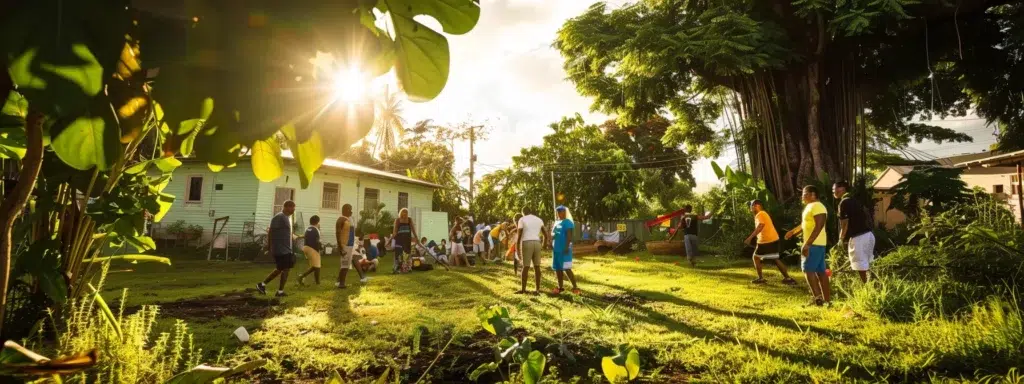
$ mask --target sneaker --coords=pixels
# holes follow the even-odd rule
[[[279,297],[285,297],[288,295],[283,291],[277,291],[276,295],[274,296]]]
[[[334,284],[335,288],[339,289],[343,289],[347,288],[347,285],[341,285],[341,284],[337,282]]]
[[[297,282],[299,286],[304,286],[306,285],[304,281],[304,278],[306,277],[300,277]]]
[[[266,285],[263,283],[261,282],[256,285],[256,288],[261,294],[266,295]]]
[[[367,284],[370,279],[368,278],[370,277],[364,277],[359,280],[361,284]]]
[[[552,290],[552,294],[554,295],[558,295],[563,291],[559,288],[555,288]]]
[[[571,292],[575,295],[581,295],[581,290],[577,288],[573,288]]]
[[[782,280],[782,282],[783,284],[792,286],[797,285],[797,281],[791,278],[786,278]]]
[[[765,279],[761,278],[756,278],[758,279],[754,279],[750,282],[753,284],[766,284],[767,282]]]
[[[812,298],[804,305],[807,306],[822,306],[824,303],[823,299],[817,298]]]

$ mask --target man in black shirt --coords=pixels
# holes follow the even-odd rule
[[[691,266],[696,266],[696,258],[699,253],[699,222],[711,218],[710,213],[706,215],[702,214],[694,214],[692,205],[687,204],[683,207],[686,212],[675,231],[668,240],[671,241],[679,232],[684,232],[684,245],[685,255]]]
[[[868,274],[874,255],[875,238],[872,231],[872,225],[870,217],[864,206],[849,193],[849,184],[843,180],[833,185],[833,193],[836,199],[840,200],[838,211],[838,215],[840,222],[840,239],[847,247],[851,268],[859,273],[862,282],[867,282]]]

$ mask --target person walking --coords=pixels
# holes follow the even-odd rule
[[[344,204],[342,208],[342,215],[336,222],[336,235],[340,256],[340,262],[339,273],[334,287],[341,289],[347,288],[346,281],[349,269],[353,269],[353,259],[356,247],[355,224],[351,218],[352,212],[352,206],[349,204]],[[360,282],[366,284],[369,279],[365,275],[363,270],[357,263],[354,268],[360,277]]]
[[[468,260],[466,256],[466,250],[463,244],[463,235],[462,226],[463,220],[461,217],[457,217],[455,222],[449,234],[450,244],[450,256],[455,266],[460,265],[460,258],[464,265],[469,266]]]
[[[280,276],[279,288],[275,296],[280,297],[286,296],[284,290],[290,269],[294,267],[295,257],[292,246],[294,235],[292,231],[291,218],[295,210],[295,203],[290,200],[284,202],[281,212],[277,213],[271,220],[267,238],[269,249],[274,258],[275,268],[264,280],[256,285],[257,290],[262,294],[266,294],[266,285]]]
[[[547,237],[543,220],[534,214],[530,208],[524,207],[522,210],[523,217],[517,223],[518,236],[517,236],[519,243],[517,249],[519,257],[522,261],[523,265],[521,276],[521,289],[516,293],[525,294],[531,265],[535,273],[535,293],[540,293],[540,288],[541,276],[540,257],[542,244],[541,237]]]
[[[314,280],[316,285],[320,285],[321,254],[322,246],[320,234],[320,219],[318,215],[312,215],[309,220],[310,225],[306,230],[303,237],[304,243],[302,250],[309,262],[309,268],[300,277],[298,281],[300,287],[304,285],[304,278],[310,274],[314,274]]]
[[[773,261],[784,278],[781,283],[789,285],[795,285],[796,281],[789,276],[786,266],[780,260],[780,239],[770,216],[764,209],[762,201],[754,199],[749,203],[749,207],[754,216],[754,222],[755,228],[751,234],[745,240],[744,244],[755,244],[755,249],[752,257],[758,278],[751,282],[757,284],[763,284],[767,281],[763,278],[762,267],[762,261],[768,260]]]
[[[558,295],[563,291],[563,280],[566,275],[572,284],[572,293],[578,295],[582,292],[579,289],[574,275],[572,269],[573,260],[572,255],[572,231],[574,228],[574,224],[566,206],[557,206],[556,211],[559,220],[553,226],[552,231],[553,243],[552,241],[553,257],[552,268],[556,273],[558,286],[553,290],[553,294]]]
[[[801,249],[801,267],[804,272],[812,294],[812,298],[809,304],[820,306],[826,304],[831,305],[830,296],[830,287],[829,278],[826,272],[826,264],[825,259],[827,240],[826,228],[827,209],[819,200],[819,191],[814,185],[808,185],[803,188],[801,199],[806,204],[802,214],[801,225],[787,232],[785,236],[787,240],[798,234],[803,234],[803,245]]]
[[[693,206],[688,204],[684,206],[685,213],[683,218],[669,239],[669,242],[682,231],[684,234],[684,248],[687,259],[692,266],[696,267],[696,259],[699,254],[699,225],[700,221],[707,220],[713,216],[709,214],[693,214]]]
[[[409,271],[407,267],[404,263],[404,254],[412,251],[411,245],[414,241],[418,243],[419,238],[414,225],[409,215],[407,208],[402,208],[399,212],[399,216],[395,221],[393,229],[393,238],[395,242],[394,250],[395,256],[394,255],[395,264],[393,268],[393,274]]]
[[[872,231],[872,224],[870,216],[862,203],[854,198],[849,192],[849,184],[843,180],[833,184],[833,194],[836,199],[840,199],[838,214],[840,230],[840,239],[846,245],[852,270],[857,271],[862,282],[867,283],[871,264],[874,258],[875,237]]]

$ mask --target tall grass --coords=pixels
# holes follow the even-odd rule
[[[135,313],[125,315],[127,288],[122,293],[119,309],[115,320],[120,329],[120,335],[111,322],[106,319],[102,309],[90,294],[68,303],[61,321],[53,320],[57,334],[55,355],[67,355],[96,348],[102,353],[97,366],[69,378],[72,382],[111,383],[162,383],[176,374],[199,364],[203,351],[195,348],[192,335],[183,321],[177,320],[169,332],[156,332],[158,308],[154,306],[143,306]],[[108,270],[105,265],[100,276],[98,291],[102,287]]]

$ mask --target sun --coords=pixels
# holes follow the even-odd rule
[[[349,103],[356,103],[364,99],[367,95],[369,77],[357,67],[343,68],[334,74],[333,79],[333,85],[334,99]]]

